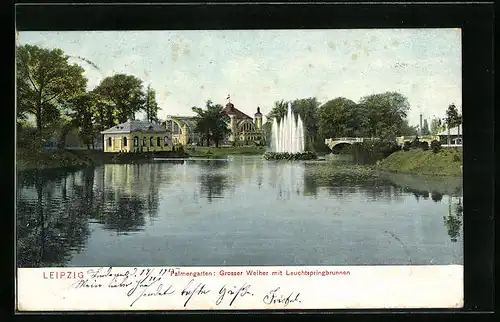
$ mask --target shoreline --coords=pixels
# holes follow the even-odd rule
[[[263,155],[268,148],[251,146],[252,147],[198,147],[188,148],[186,152],[182,151],[171,151],[135,153],[114,153],[92,150],[65,150],[49,152],[35,152],[23,149],[18,149],[16,157],[16,172],[52,169],[75,169],[108,164],[136,164],[152,162],[154,158],[186,158],[193,157],[218,158],[230,156],[238,156]],[[398,151],[379,161],[374,165],[364,165],[371,167],[375,170],[390,174],[413,175],[435,178],[462,178],[461,164],[462,154],[462,149],[451,149],[443,150],[435,154],[430,151],[416,149],[408,151]],[[326,163],[343,165],[346,162],[325,159]]]

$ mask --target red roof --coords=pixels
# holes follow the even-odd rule
[[[228,103],[223,110],[227,115],[234,115],[239,119],[248,119],[252,120],[252,117],[251,117],[234,107],[235,106],[231,103]]]

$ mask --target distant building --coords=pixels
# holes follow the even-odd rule
[[[238,142],[242,144],[248,144],[252,142],[261,142],[264,138],[264,131],[262,127],[262,115],[260,111],[260,107],[257,107],[257,111],[254,115],[254,119],[236,108],[231,102],[228,102],[223,111],[230,117],[230,121],[227,127],[232,131],[227,140],[229,143]]]
[[[224,113],[229,116],[230,120],[227,125],[232,133],[226,138],[225,143],[230,143],[237,142],[243,145],[250,144],[256,142],[262,142],[265,137],[264,131],[262,125],[262,114],[258,106],[253,118],[244,113],[238,109],[229,101],[223,110]],[[174,145],[178,144],[184,146],[192,144],[204,144],[199,135],[194,132],[197,122],[197,116],[176,116],[170,115],[166,117],[165,126],[172,134],[172,140]]]
[[[446,129],[441,132],[437,134],[442,145],[443,144],[448,144],[448,134],[449,136],[450,140],[450,144],[454,144],[460,145],[462,144],[463,128],[462,126],[458,127],[459,126],[451,128],[450,128],[448,133],[448,129]]]
[[[104,152],[140,152],[163,151],[172,151],[172,141],[171,134],[163,125],[137,120],[130,120],[121,124],[120,124],[101,132],[103,139]]]
[[[169,130],[172,135],[172,143],[175,145],[180,145],[185,146],[194,143],[199,143],[199,136],[194,131],[197,121],[195,116],[175,116],[169,115],[166,117],[165,126],[167,130]]]

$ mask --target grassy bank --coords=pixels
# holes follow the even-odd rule
[[[461,176],[462,154],[462,148],[445,148],[437,153],[434,153],[430,150],[425,151],[421,149],[412,149],[408,151],[399,151],[392,154],[379,162],[377,167],[379,170],[400,173],[449,176]]]
[[[117,153],[105,153],[101,151],[89,150],[77,150],[73,151],[65,150],[49,152],[24,149],[21,148],[17,150],[16,163],[17,171],[40,169],[73,168],[78,168],[90,166],[95,166],[108,163],[132,163],[149,162],[152,158],[157,156],[164,157],[183,157],[188,155],[183,153],[171,152],[145,153],[138,154],[132,153],[123,154]]]
[[[195,146],[197,147],[192,147],[186,150],[189,155],[194,157],[198,156],[209,157],[225,157],[231,155],[261,155],[265,153],[268,147],[258,146],[252,146],[230,147],[221,147],[217,148],[213,147],[203,147]]]

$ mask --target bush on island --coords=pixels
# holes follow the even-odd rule
[[[300,152],[296,153],[282,152],[267,152],[263,155],[264,159],[269,160],[313,160],[317,159],[317,157],[316,153],[310,151],[306,151],[301,153]]]
[[[424,141],[420,143],[420,145],[421,149],[425,151],[429,150],[429,146],[428,142]]]

